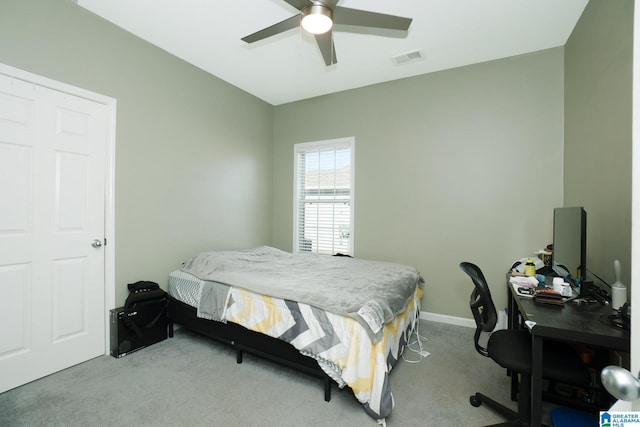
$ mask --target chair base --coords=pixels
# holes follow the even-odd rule
[[[477,393],[469,397],[470,404],[475,407],[479,407],[483,403],[490,408],[508,420],[503,422],[484,427],[523,427],[530,426],[529,419],[530,412],[527,404],[528,400],[526,397],[523,402],[518,402],[519,409],[520,413],[514,411],[488,396],[481,393]],[[527,376],[523,376],[526,382],[528,380]],[[544,423],[542,427],[546,427]]]
[[[512,410],[493,399],[481,393],[477,393],[469,398],[471,405],[478,408],[483,403],[487,406],[507,419],[508,421],[490,426],[491,427],[524,426],[528,425],[528,421],[520,419],[520,418],[517,412]]]

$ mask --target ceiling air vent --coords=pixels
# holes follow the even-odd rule
[[[424,59],[423,53],[419,50],[408,52],[391,58],[394,64],[399,65]]]

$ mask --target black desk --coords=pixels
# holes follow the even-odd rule
[[[519,327],[519,316],[527,323],[532,339],[531,418],[531,427],[541,427],[542,391],[542,359],[543,343],[545,339],[549,339],[583,344],[594,347],[599,347],[626,352],[630,352],[630,341],[629,332],[616,328],[605,323],[601,318],[614,313],[609,305],[602,305],[598,303],[577,305],[571,302],[561,306],[534,303],[533,298],[522,297],[515,292],[512,285],[508,284],[509,291],[508,306],[508,324],[510,329]]]

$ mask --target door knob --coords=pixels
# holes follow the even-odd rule
[[[92,241],[91,246],[95,248],[98,248],[102,246],[102,241],[100,239],[96,239]]]
[[[601,380],[604,387],[610,394],[620,400],[627,401],[633,401],[640,398],[640,380],[627,370],[618,366],[612,365],[604,368],[601,372]]]

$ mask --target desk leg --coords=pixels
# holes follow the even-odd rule
[[[543,350],[543,338],[540,337],[532,333],[532,363],[531,386],[531,427],[541,427],[542,400],[542,372]]]
[[[510,290],[508,297],[508,304],[507,308],[508,314],[508,330],[515,330],[519,328],[519,324],[518,320],[519,314],[516,303],[514,299],[513,295]],[[513,374],[510,370],[506,371],[511,378],[511,400],[515,402],[517,398],[519,384],[518,383],[518,375]]]
[[[508,311],[508,329],[512,330],[518,328],[518,313],[517,306],[515,303],[513,295],[509,292],[507,311]]]

